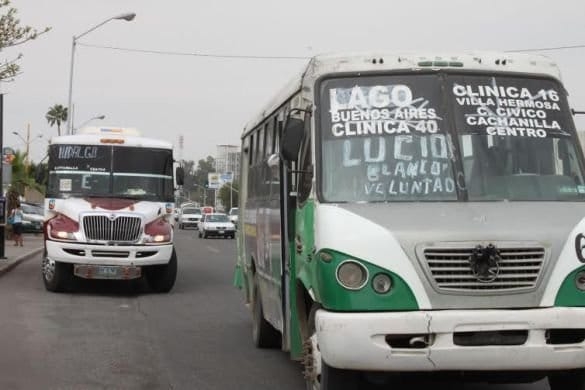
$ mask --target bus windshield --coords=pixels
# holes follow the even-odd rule
[[[173,201],[172,151],[164,149],[151,149],[119,146],[58,144],[49,146],[49,177],[47,193],[48,197],[62,198],[75,197],[116,197],[155,201]]]
[[[585,199],[583,160],[563,88],[559,83],[549,79],[471,74],[409,75],[329,79],[321,84],[322,107],[320,139],[320,195],[325,202],[425,201],[579,201]]]

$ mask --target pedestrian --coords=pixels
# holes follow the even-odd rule
[[[19,246],[17,245],[23,246],[22,228],[23,214],[20,203],[17,203],[15,208],[11,212],[12,221],[13,237],[15,243],[14,246]]]

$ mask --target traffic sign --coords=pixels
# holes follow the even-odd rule
[[[226,172],[221,174],[220,180],[222,184],[228,183],[232,183],[233,181],[233,172]]]
[[[218,173],[208,173],[208,184],[209,184],[208,188],[211,189],[216,189],[220,188],[221,183],[220,178],[220,174]]]

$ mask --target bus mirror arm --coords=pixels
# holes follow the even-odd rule
[[[276,153],[269,156],[266,162],[269,168],[278,168],[281,161],[284,161],[287,172],[294,173],[312,173],[312,171],[292,170],[288,164],[286,164],[286,159],[283,159],[281,154],[276,154]]]
[[[573,115],[581,115],[585,114],[585,111],[578,111],[574,109],[571,109],[572,116]]]
[[[304,173],[312,175],[313,174],[313,170],[312,167],[308,170],[294,170],[290,169],[287,165],[287,171],[291,173]]]
[[[46,178],[46,172],[42,165],[40,163],[39,166],[37,166],[35,173],[35,179],[36,183],[41,184],[42,184],[45,182]]]

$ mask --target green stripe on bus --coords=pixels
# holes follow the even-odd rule
[[[585,306],[585,291],[579,290],[576,286],[576,275],[580,272],[585,271],[585,265],[576,269],[567,276],[560,287],[555,300],[555,306],[574,307],[580,307]]]
[[[399,311],[418,310],[419,308],[416,298],[408,284],[397,274],[389,270],[379,267],[361,259],[329,249],[318,252],[316,257],[317,269],[317,282],[315,290],[317,291],[322,305],[325,309],[337,311]],[[363,287],[357,290],[350,290],[342,286],[337,279],[336,272],[339,265],[346,260],[353,260],[363,265],[368,270],[368,278]],[[382,294],[375,291],[372,286],[372,280],[374,276],[381,273],[388,275],[392,281],[392,286],[389,292]],[[325,262],[322,257],[331,259]]]

